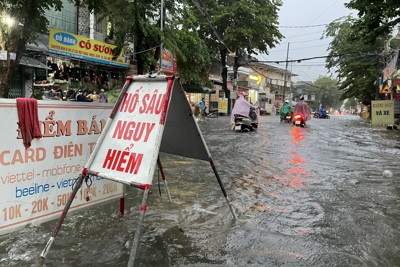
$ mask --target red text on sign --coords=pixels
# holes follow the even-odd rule
[[[137,174],[140,168],[141,163],[143,158],[143,154],[130,152],[128,151],[123,151],[119,150],[109,149],[103,163],[102,167],[106,169],[115,170],[120,172]]]
[[[143,142],[147,142],[150,134],[152,131],[155,125],[155,123],[142,122],[128,121],[123,121],[119,120],[116,125],[112,138],[122,139],[125,140],[129,140],[138,141],[142,139],[143,136]]]

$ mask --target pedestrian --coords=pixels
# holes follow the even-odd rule
[[[204,120],[205,116],[205,110],[206,108],[205,103],[205,99],[203,96],[202,98],[198,105],[199,105],[200,113],[200,121]]]
[[[99,102],[99,96],[95,90],[93,90],[93,92],[87,95],[86,98],[91,102]]]
[[[311,119],[310,110],[307,104],[304,100],[304,96],[301,96],[299,101],[294,108],[293,113],[293,118],[295,118],[295,116],[299,114],[303,116],[305,122]]]
[[[104,89],[101,89],[99,95],[99,102],[102,103],[108,103],[107,95],[106,94]]]

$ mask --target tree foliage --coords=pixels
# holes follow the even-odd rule
[[[195,30],[193,23],[194,18],[191,10],[183,9],[181,1],[164,1],[163,28],[161,31],[161,0],[134,0],[136,1],[116,0],[113,5],[108,5],[98,9],[97,11],[102,14],[102,18],[106,18],[113,24],[113,31],[117,47],[116,51],[120,50],[127,47],[131,42],[135,48],[127,52],[134,55],[137,65],[138,73],[142,74],[154,71],[159,64],[160,58],[161,45],[176,55],[179,76],[185,82],[207,83],[208,78],[208,70],[210,66],[210,58],[207,47]]]
[[[268,53],[268,50],[276,45],[283,36],[281,34],[278,29],[278,14],[279,8],[283,3],[279,0],[257,0],[253,1],[239,0],[193,0],[191,7],[196,10],[198,21],[198,27],[199,35],[205,40],[212,55],[221,60],[221,65],[226,66],[226,58],[229,53],[234,53],[238,56],[246,54]],[[226,86],[227,82],[227,72],[225,68],[221,74],[226,95],[230,96]]]
[[[355,97],[367,103],[377,97],[378,86],[376,82],[384,66],[384,59],[381,55],[383,48],[383,42],[380,37],[371,43],[362,38],[354,38],[359,34],[353,26],[358,21],[350,17],[346,17],[341,20],[337,20],[331,23],[327,28],[325,32],[325,37],[332,37],[333,39],[329,46],[330,53],[326,61],[326,66],[337,73],[339,84],[339,88],[342,92],[342,99]]]
[[[349,8],[354,9],[358,11],[359,20],[355,21],[354,28],[355,26],[356,30],[360,35],[365,37],[372,41],[381,36],[389,35],[392,30],[396,25],[400,23],[400,15],[399,0],[352,0],[348,3],[344,5]]]
[[[316,98],[323,106],[328,107],[335,108],[339,108],[341,104],[341,93],[339,90],[339,86],[337,81],[329,77],[320,77],[314,82],[314,86],[318,87],[319,89],[318,93],[316,94]]]

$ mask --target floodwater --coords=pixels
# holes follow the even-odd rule
[[[351,115],[333,116],[329,119],[312,119],[306,128],[299,128],[280,122],[277,116],[261,116],[258,132],[238,133],[229,131],[229,117],[210,118],[199,124],[220,176],[238,218],[234,220],[209,163],[165,154],[160,155],[167,178],[172,201],[168,202],[168,197],[160,176],[156,173],[140,238],[140,246],[134,266],[158,267],[171,266],[215,267],[220,266],[303,266],[307,267],[344,266],[400,266],[400,131],[391,131],[381,127],[373,127],[356,116]],[[45,260],[41,260],[39,256],[55,225],[54,221],[0,237],[0,266],[29,266],[58,267],[87,266],[127,266],[143,192],[128,187],[125,207],[126,213],[124,217],[119,217],[119,201],[68,215]],[[383,177],[383,170],[392,170],[393,177]]]

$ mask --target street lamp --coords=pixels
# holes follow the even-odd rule
[[[3,17],[2,18],[2,24],[6,24],[10,29],[13,25],[14,26],[15,23],[15,19],[11,17],[5,17],[7,16]]]
[[[10,15],[4,14],[6,15],[0,15],[0,50],[4,50],[4,45],[5,41],[3,37],[3,33],[2,26],[4,25],[8,26],[6,28],[8,32],[9,30],[9,29],[13,27],[15,23],[15,19],[14,18],[9,16]]]

